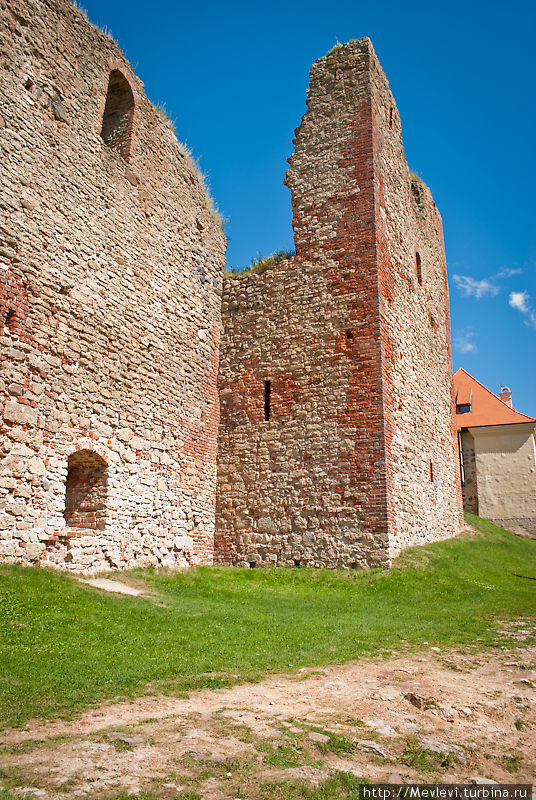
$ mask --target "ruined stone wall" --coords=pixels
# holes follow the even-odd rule
[[[456,535],[463,524],[459,461],[454,409],[448,287],[441,218],[429,190],[419,178],[410,175],[403,149],[400,119],[386,78],[376,57],[372,54],[371,61],[377,262],[381,325],[383,405],[385,432],[390,554],[392,558],[406,547]]]
[[[364,474],[358,481],[359,470],[371,474],[375,462],[383,457],[380,449],[353,426],[349,418],[356,393],[347,367],[355,342],[347,338],[347,299],[333,296],[327,260],[305,265],[294,259],[276,265],[263,274],[224,281],[223,309],[224,327],[219,380],[222,423],[219,440],[219,474],[215,547],[218,560],[229,563],[260,565],[358,566],[385,563],[386,539],[382,527],[381,474],[377,497]],[[264,381],[271,380],[270,419],[264,420]],[[356,507],[364,518],[361,526],[356,523]],[[376,395],[364,398],[364,404],[373,402]],[[365,384],[373,393],[371,378]]]
[[[168,126],[144,95],[143,86],[111,39],[91,25],[67,0],[10,0],[1,5],[0,122],[1,171],[0,250],[0,380],[2,423],[0,446],[0,557],[87,570],[149,564],[212,563],[218,408],[216,388],[224,237],[196,172]],[[73,491],[66,510],[67,479]]]
[[[229,563],[292,563],[334,566],[388,565],[392,556],[410,544],[443,538],[457,532],[462,521],[458,463],[455,457],[447,285],[440,220],[427,189],[420,182],[412,186],[403,151],[398,113],[369,39],[346,44],[315,63],[311,70],[306,112],[297,133],[286,181],[292,192],[296,258],[255,275],[224,281],[222,346],[220,368],[221,425],[219,438],[216,555]],[[264,381],[271,380],[271,418],[264,421]],[[416,252],[421,256],[420,284],[416,272]]]

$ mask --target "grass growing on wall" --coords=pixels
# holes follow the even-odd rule
[[[390,571],[346,571],[302,569],[275,569],[199,568],[181,573],[137,571],[156,595],[152,598],[113,596],[80,583],[74,577],[48,570],[10,566],[0,567],[0,724],[20,724],[32,716],[55,717],[94,704],[100,700],[156,691],[176,692],[207,686],[222,686],[240,679],[257,679],[268,672],[351,660],[366,654],[381,654],[393,648],[417,648],[424,644],[493,646],[499,644],[498,622],[536,614],[536,541],[519,538],[474,517],[469,518],[483,532],[407,551]]]
[[[295,251],[281,249],[276,251],[267,257],[259,256],[251,259],[250,265],[246,267],[226,269],[223,275],[227,278],[241,278],[253,274],[260,274],[264,272],[282,261],[287,260],[295,256]]]

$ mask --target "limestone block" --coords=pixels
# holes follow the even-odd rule
[[[37,422],[37,413],[36,409],[30,407],[16,402],[9,401],[5,403],[3,414],[6,421],[21,425],[36,426]]]

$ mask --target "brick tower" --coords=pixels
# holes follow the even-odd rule
[[[386,79],[368,38],[338,47],[312,65],[306,112],[298,129],[285,183],[291,188],[296,257],[276,264],[262,273],[224,281],[220,375],[221,422],[219,439],[216,556],[221,562],[257,565],[273,563],[337,566],[386,565],[406,546],[455,536],[463,521],[453,411],[448,292],[441,220],[427,186],[410,175],[403,150],[400,119]]]

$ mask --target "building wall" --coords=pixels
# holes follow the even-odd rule
[[[143,87],[115,44],[66,0],[32,0],[32,4],[14,1],[1,5],[0,136],[2,151],[2,212],[0,216],[0,381],[2,420],[0,447],[0,557],[90,570],[147,564],[212,563],[218,414],[217,379],[221,278],[225,240],[196,172],[168,126],[144,95]],[[135,102],[132,112],[119,107],[123,151],[100,138],[110,73],[118,69],[129,85]],[[79,516],[68,511],[69,520],[96,520],[94,528],[69,528],[64,517],[69,458],[78,471],[71,485],[93,487]]]
[[[476,466],[478,477],[478,497],[479,515],[509,530],[522,535],[536,536],[536,450],[534,425],[530,423],[501,426],[474,428],[470,431],[474,438]]]
[[[398,113],[369,40],[365,39],[345,45],[316,62],[311,69],[306,113],[298,130],[286,182],[291,190],[296,258],[268,269],[262,274],[224,280],[223,329],[220,369],[221,426],[219,439],[216,555],[228,563],[295,563],[333,566],[388,565],[391,557],[408,545],[455,535],[461,525],[461,497],[451,394],[448,300],[441,223],[428,191],[421,182],[411,182],[403,151]],[[272,381],[271,419],[264,421],[264,381]],[[422,285],[418,285],[415,262],[417,249],[422,257]]]
[[[462,431],[460,436],[461,444],[461,451],[464,469],[464,481],[462,486],[463,504],[464,510],[477,515],[479,514],[478,497],[478,480],[476,468],[475,445],[474,439],[469,431]]]

